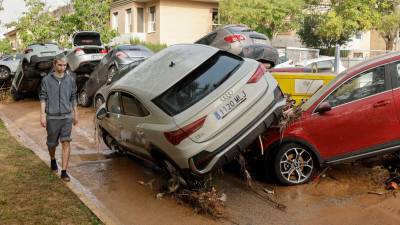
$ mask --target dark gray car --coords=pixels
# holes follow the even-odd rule
[[[272,67],[277,64],[277,61],[279,56],[277,50],[270,45],[267,37],[263,34],[259,33],[244,25],[227,25],[208,34],[194,43],[198,44],[209,45],[229,52],[244,57],[254,59],[265,64],[268,64]]]
[[[119,71],[120,69],[133,62],[140,61],[148,58],[154,54],[152,51],[145,47],[140,45],[120,45],[110,50],[108,54],[104,57],[91,74],[89,78],[83,85],[81,89],[78,94],[78,103],[83,106],[90,106],[92,102],[93,97],[97,90],[107,82],[107,79],[111,78],[113,74]]]

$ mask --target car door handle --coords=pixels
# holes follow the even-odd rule
[[[386,105],[390,104],[390,101],[388,100],[382,100],[384,101],[379,101],[374,104],[373,106],[374,108],[386,106]]]

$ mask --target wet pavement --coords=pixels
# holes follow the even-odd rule
[[[72,141],[72,152],[69,170],[73,178],[69,187],[104,221],[108,224],[244,224],[341,224],[400,224],[400,202],[396,192],[388,192],[384,190],[382,182],[388,177],[386,171],[377,167],[370,168],[348,164],[339,166],[327,171],[327,176],[316,182],[304,185],[289,187],[277,187],[272,184],[253,181],[253,189],[249,188],[243,180],[235,174],[227,173],[218,176],[216,182],[218,190],[226,194],[226,218],[216,220],[212,218],[196,214],[193,209],[186,205],[178,204],[176,200],[168,196],[161,199],[155,199],[156,192],[148,185],[141,185],[140,181],[147,183],[153,180],[159,180],[160,174],[150,163],[144,162],[128,156],[118,156],[114,154],[95,138],[94,121],[94,110],[89,108],[80,108],[80,120],[78,126],[73,128]],[[0,104],[0,115],[13,135],[21,142],[30,148],[41,158],[48,163],[48,157],[46,147],[46,133],[39,123],[39,102],[33,99],[16,102],[4,102]],[[288,207],[285,211],[277,209],[272,200]],[[274,195],[268,195],[263,191],[266,187],[274,189]],[[56,154],[60,164],[60,148]],[[260,196],[268,196],[272,201],[266,199]]]

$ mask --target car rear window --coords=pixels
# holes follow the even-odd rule
[[[253,30],[247,27],[243,26],[233,26],[225,28],[230,31],[232,33],[248,32],[252,32]]]
[[[199,101],[216,89],[236,71],[242,63],[244,59],[226,52],[218,52],[213,56],[190,73],[166,91],[152,101],[171,117],[185,110]]]

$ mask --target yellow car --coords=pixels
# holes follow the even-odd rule
[[[272,72],[273,77],[277,80],[281,89],[283,93],[288,94],[296,101],[296,104],[299,104],[302,100],[306,100],[312,96],[318,89],[329,82],[336,77],[336,74],[316,73],[294,72]]]

